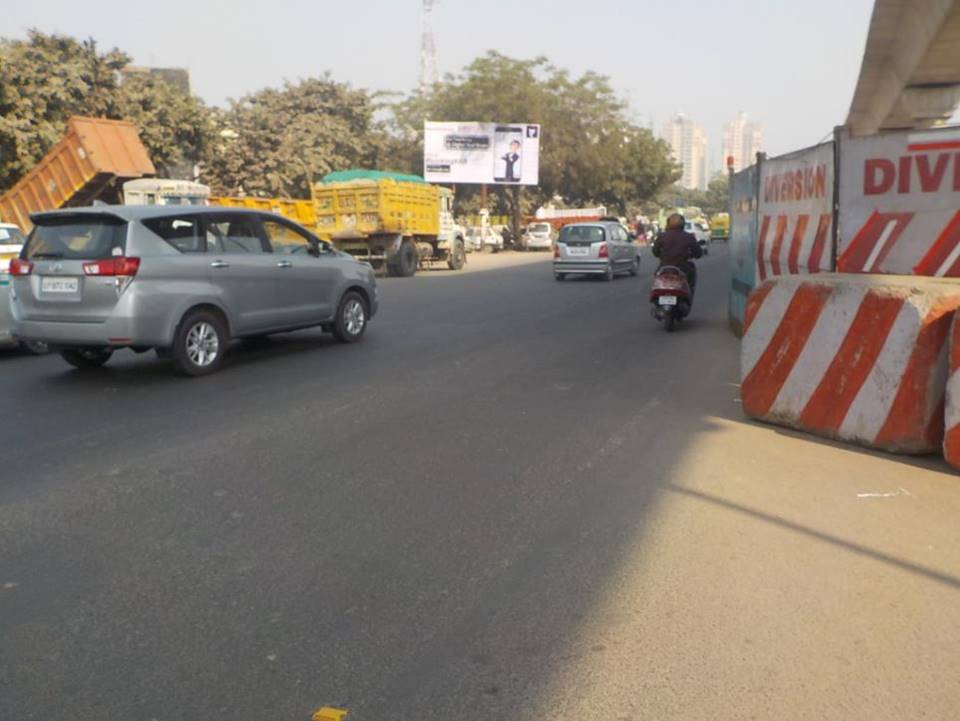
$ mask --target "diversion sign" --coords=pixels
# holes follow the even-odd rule
[[[457,184],[461,183],[517,185],[537,185],[539,181],[539,156],[540,126],[536,124],[513,123],[509,124],[465,122],[427,122],[424,129],[424,177],[428,182]]]

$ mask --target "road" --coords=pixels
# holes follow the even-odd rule
[[[280,337],[265,346],[237,348],[222,371],[204,380],[180,379],[152,355],[118,354],[101,373],[72,371],[56,357],[0,356],[2,466],[0,486],[0,719],[297,721],[326,703],[350,709],[349,721],[538,719],[948,719],[960,705],[960,480],[936,460],[895,458],[744,421],[737,400],[737,340],[725,329],[726,254],[719,246],[701,265],[701,287],[695,314],[683,330],[668,336],[649,317],[645,302],[652,262],[647,257],[641,278],[553,281],[546,256],[506,254],[471,258],[467,273],[437,272],[382,282],[383,307],[362,344],[342,346],[314,331]]]

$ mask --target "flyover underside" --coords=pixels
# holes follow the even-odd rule
[[[883,130],[932,127],[949,119],[960,102],[960,0],[876,0],[860,75],[846,125],[854,135],[867,135]]]

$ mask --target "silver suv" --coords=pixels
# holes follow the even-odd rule
[[[23,341],[44,341],[77,368],[102,366],[117,348],[129,347],[139,352],[154,348],[161,357],[171,357],[180,371],[193,376],[208,374],[221,365],[229,340],[320,326],[344,342],[359,341],[378,306],[377,287],[371,267],[337,251],[290,220],[265,212],[193,206],[102,206],[38,213],[30,217],[35,225],[19,257],[11,262],[11,308],[16,336]]]
[[[640,266],[640,249],[631,240],[626,230],[617,221],[597,221],[597,222],[567,224],[562,228],[554,248],[553,270],[557,280],[562,280],[569,274],[589,274],[600,275],[611,281],[617,273],[624,272],[637,276]]]

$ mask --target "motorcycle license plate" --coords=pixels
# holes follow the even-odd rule
[[[659,305],[666,306],[672,306],[677,305],[678,300],[676,296],[661,295],[663,296],[659,296],[658,301]]]

